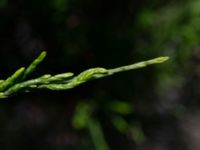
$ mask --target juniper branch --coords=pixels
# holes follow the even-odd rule
[[[31,88],[35,88],[39,89],[44,88],[52,90],[67,90],[73,88],[90,80],[101,78],[112,75],[118,73],[135,69],[146,67],[146,66],[155,64],[162,63],[169,59],[169,57],[160,57],[145,61],[144,61],[130,65],[120,67],[112,69],[99,68],[95,68],[89,69],[83,72],[76,76],[74,76],[74,74],[70,72],[54,75],[53,76],[48,74],[42,76],[34,79],[28,80],[24,80],[28,77],[27,76],[34,72],[38,65],[42,62],[46,55],[46,52],[42,52],[31,64],[27,69],[23,68],[21,68],[18,70],[11,76],[5,80],[0,80],[0,98],[6,98],[22,90],[31,89]]]
[[[97,68],[89,69],[81,73],[76,77],[72,78],[71,80],[66,83],[56,84],[45,84],[38,87],[41,88],[45,88],[53,90],[65,90],[73,88],[83,83],[88,81],[89,80],[101,78],[113,75],[114,74],[118,73],[135,69],[137,69],[145,67],[149,65],[155,64],[162,63],[169,59],[169,57],[160,57],[153,59],[137,63],[130,65],[120,67],[113,69]]]

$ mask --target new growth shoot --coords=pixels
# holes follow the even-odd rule
[[[73,88],[90,80],[95,79],[101,78],[122,72],[145,67],[149,65],[157,64],[162,63],[168,60],[170,58],[165,56],[164,57],[160,57],[145,61],[143,61],[129,65],[116,68],[112,69],[107,69],[99,67],[86,70],[82,72],[76,76],[74,76],[74,74],[70,72],[63,73],[55,75],[46,74],[41,76],[34,79],[32,79],[26,80],[29,75],[33,72],[44,59],[46,56],[46,52],[42,52],[31,64],[31,65],[26,68],[23,67],[19,69],[12,75],[6,79],[4,80],[0,80],[0,98],[6,98],[20,91],[30,89],[39,89],[44,88],[42,89],[59,90],[67,90]]]

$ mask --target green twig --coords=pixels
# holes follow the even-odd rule
[[[12,75],[12,76],[8,78],[4,81],[1,82],[0,87],[0,91],[2,92],[10,87],[16,83],[18,79],[19,80],[21,78],[24,72],[25,68],[23,67],[19,69]]]
[[[23,81],[26,77],[32,73],[41,62],[42,62],[46,55],[46,52],[42,52],[39,57],[36,58],[27,69],[23,68],[21,68],[15,72],[12,76],[5,80],[0,80],[0,98],[5,98],[10,96],[15,93],[16,93],[21,90],[25,90],[31,88],[46,88],[52,90],[67,90],[75,87],[88,81],[93,79],[97,79],[112,75],[121,72],[137,69],[151,65],[155,64],[162,63],[169,59],[169,57],[160,57],[145,61],[126,66],[119,67],[114,69],[96,68],[89,69],[83,72],[76,76],[73,76],[74,74],[70,72],[66,73],[64,73],[52,76],[47,74],[41,77],[25,81]]]
[[[46,56],[46,52],[45,51],[41,53],[30,65],[31,66],[28,66],[24,73],[23,79],[24,79],[33,72],[34,72],[38,65],[43,61]]]
[[[162,63],[170,58],[167,57],[160,57],[146,61],[144,61],[130,65],[126,66],[119,67],[114,69],[108,69],[108,70],[104,68],[97,68],[89,69],[81,73],[76,77],[75,77],[66,83],[65,82],[60,84],[53,84],[43,85],[39,87],[41,88],[47,88],[53,90],[67,90],[75,87],[79,85],[88,81],[89,80],[101,78],[108,76],[110,76],[114,74],[118,73],[135,69],[137,69],[145,67],[149,65],[155,64]]]

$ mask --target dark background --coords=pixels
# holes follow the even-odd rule
[[[48,53],[47,57],[30,78],[36,77],[47,73],[56,74],[68,71],[78,73],[88,68],[97,67],[113,68],[164,55],[170,56],[170,60],[166,63],[119,74],[103,79],[93,81],[68,91],[33,91],[29,93],[20,93],[8,99],[1,100],[0,105],[0,149],[5,150],[71,150],[96,149],[87,130],[76,130],[70,124],[77,105],[82,101],[86,103],[95,102],[98,107],[94,112],[93,117],[101,123],[103,132],[110,149],[117,150],[200,150],[200,113],[199,109],[200,85],[200,0],[150,0],[100,0],[28,0],[0,0],[0,76],[4,79],[21,66],[28,66],[34,58],[44,50]],[[111,101],[115,100],[129,103],[134,110],[131,114],[123,116],[134,132],[123,134],[116,130],[110,119],[110,114],[105,107]]]

